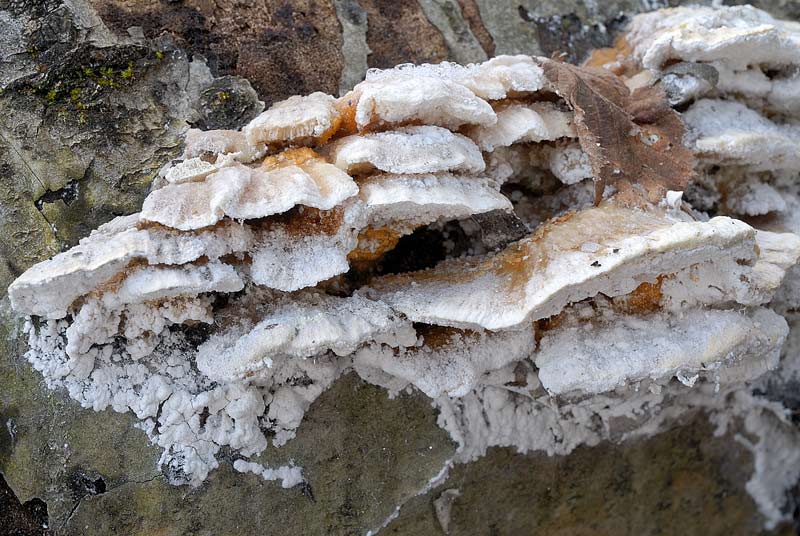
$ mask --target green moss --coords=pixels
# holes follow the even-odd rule
[[[213,108],[217,108],[224,107],[232,98],[231,92],[225,91],[218,91],[213,97],[210,102],[210,104]]]
[[[70,92],[70,100],[75,107],[79,110],[85,110],[86,106],[83,101],[83,90],[80,88],[73,88]]]
[[[127,68],[122,71],[121,70],[120,77],[124,80],[128,80],[132,79],[134,74],[133,67],[133,62],[129,62]]]
[[[77,64],[68,62],[55,66],[42,66],[41,74],[29,79],[21,89],[31,95],[41,97],[48,106],[63,105],[68,109],[85,110],[102,101],[106,92],[123,88],[132,83],[153,64],[154,58],[160,61],[165,55],[160,51],[149,51],[141,47],[130,47],[110,53],[100,52],[94,50],[84,55],[75,54],[81,61]],[[79,123],[86,120],[86,114],[69,114],[59,114],[59,117],[75,118]]]

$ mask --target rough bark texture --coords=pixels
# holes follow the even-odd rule
[[[296,439],[280,450],[268,449],[262,460],[279,463],[293,458],[304,467],[310,484],[286,491],[253,475],[237,474],[225,463],[198,489],[171,487],[155,467],[159,453],[133,425],[129,415],[81,409],[64,394],[47,391],[24,358],[20,327],[3,296],[0,313],[0,534],[361,534],[378,527],[401,505],[400,515],[383,530],[391,534],[442,534],[435,506],[446,489],[459,489],[450,495],[450,534],[755,534],[762,522],[745,487],[752,461],[747,451],[729,438],[715,438],[702,417],[649,440],[581,449],[563,459],[498,449],[474,464],[457,466],[447,481],[425,493],[426,486],[455,451],[426,398],[408,395],[390,401],[384,391],[347,376],[313,404]],[[274,2],[191,0],[1,0],[0,11],[0,290],[29,266],[72,244],[112,217],[137,211],[156,171],[179,151],[181,133],[190,125],[209,128],[240,126],[269,104],[297,93],[346,91],[371,67],[448,59],[475,62],[493,54],[565,52],[575,62],[596,46],[608,46],[630,15],[655,2],[436,0],[403,2],[378,0],[289,0]],[[765,0],[760,6],[788,19],[800,15],[797,3]],[[776,533],[791,534],[794,528],[784,524]]]

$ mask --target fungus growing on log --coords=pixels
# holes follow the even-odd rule
[[[217,464],[221,448],[230,447],[237,470],[255,472],[290,486],[302,481],[301,467],[267,468],[246,459],[291,440],[310,404],[347,370],[394,393],[410,387],[434,399],[443,425],[458,443],[462,462],[497,444],[560,453],[610,437],[611,421],[624,411],[653,412],[693,388],[709,399],[775,367],[788,327],[771,305],[800,257],[800,224],[779,214],[800,206],[800,197],[778,179],[799,169],[795,96],[782,80],[796,78],[799,29],[749,8],[681,8],[634,18],[626,47],[596,55],[595,60],[621,55],[627,69],[576,66],[545,58],[504,55],[476,65],[437,64],[369,71],[366,80],[339,99],[318,92],[277,103],[239,130],[188,131],[183,156],[163,169],[138,214],[120,217],[97,229],[75,247],[29,269],[8,288],[13,308],[28,318],[29,360],[52,388],[64,388],[85,407],[134,412],[150,439],[165,450],[160,462],[173,482],[199,484]],[[768,66],[783,69],[767,88],[739,91]],[[707,213],[693,179],[723,191]],[[743,53],[742,43],[754,39],[771,45]],[[731,218],[767,214],[765,222]]]

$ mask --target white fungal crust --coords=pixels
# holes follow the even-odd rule
[[[233,267],[218,261],[213,261],[203,264],[187,264],[179,266],[147,266],[135,268],[128,273],[126,278],[111,292],[105,294],[103,300],[106,304],[114,306],[140,303],[177,296],[194,296],[209,292],[231,293],[243,289],[243,282]]]
[[[490,180],[473,176],[439,173],[413,175],[379,174],[360,181],[360,191],[359,196],[364,205],[369,225],[376,228],[411,229],[443,219],[448,220],[464,218],[472,215],[498,210],[510,211],[512,207],[509,199],[500,193],[497,184]]]
[[[8,290],[9,297],[15,310],[28,314],[49,318],[61,318],[67,315],[68,308],[75,300],[107,282],[125,270],[133,261],[143,261],[155,265],[181,265],[203,257],[215,259],[228,254],[247,250],[253,244],[250,230],[230,222],[224,222],[213,229],[184,233],[162,228],[149,228],[139,229],[134,226],[139,215],[118,218],[101,227],[73,248],[34,266],[12,283]]]
[[[288,489],[304,482],[301,469],[293,465],[282,466],[275,468],[266,467],[258,463],[238,459],[234,461],[233,466],[236,471],[244,473],[249,472],[257,475],[268,481],[280,480],[282,488]]]
[[[208,300],[199,296],[214,293],[230,293],[242,290],[244,283],[232,267],[217,260],[200,265],[190,263],[179,266],[141,266],[129,270],[122,281],[108,288],[96,290],[82,302],[73,317],[73,322],[66,330],[66,354],[70,357],[69,366],[73,369],[81,369],[88,365],[87,375],[91,370],[92,359],[83,359],[94,345],[111,344],[117,335],[123,335],[126,341],[126,349],[133,360],[151,354],[158,342],[157,337],[167,325],[189,322],[212,322]]]
[[[548,171],[561,182],[566,185],[576,184],[594,176],[588,156],[576,141],[561,139],[554,144],[520,143],[497,147],[486,155],[487,168],[485,174],[500,184],[514,182],[532,185]]]
[[[756,107],[787,116],[797,116],[800,103],[800,23],[777,20],[765,12],[749,6],[725,6],[703,7],[683,7],[635,16],[627,39],[632,46],[633,54],[645,68],[657,71],[664,70],[673,88],[685,96],[675,101],[696,99],[705,94],[717,92],[739,99],[744,98]],[[699,73],[696,68],[675,70],[667,65],[675,60],[705,64],[714,72],[712,85],[707,85],[708,79],[691,75]]]
[[[479,64],[471,64],[464,66],[450,62],[416,65],[406,64],[387,70],[374,69],[367,72],[366,83],[376,83],[386,79],[396,79],[400,77],[417,79],[435,78],[456,83],[466,88],[479,98],[492,101],[521,96],[549,88],[541,68],[532,57],[523,55],[502,55]]]
[[[700,375],[712,376],[728,362],[744,362],[766,356],[768,363],[763,372],[777,365],[781,347],[788,333],[788,327],[784,319],[769,309],[756,308],[745,312],[695,309],[675,315],[657,313],[645,316],[608,315],[606,319],[581,319],[559,326],[542,337],[539,348],[532,357],[539,370],[539,378],[545,388],[553,394],[560,395],[569,393],[594,394],[612,390],[628,383],[649,379],[657,380],[677,376],[683,382],[694,383]]]
[[[740,7],[715,6],[683,8],[638,16],[634,19],[628,41],[632,46],[634,56],[658,78],[673,102],[689,105],[683,116],[687,129],[686,140],[699,159],[700,182],[686,190],[689,202],[699,210],[748,218],[756,227],[778,231],[800,232],[800,221],[793,214],[798,194],[792,184],[800,167],[800,133],[797,123],[800,100],[800,24],[775,19],[766,13],[748,6]],[[793,302],[785,290],[776,300],[784,304]],[[789,278],[795,280],[797,269],[792,269]],[[787,252],[792,249],[792,241],[787,239]]]
[[[223,447],[239,472],[251,472],[289,487],[303,481],[302,469],[293,465],[270,468],[247,458],[292,439],[310,405],[344,373],[353,372],[394,394],[414,388],[435,400],[440,422],[458,445],[454,461],[472,460],[494,445],[564,454],[582,444],[657,432],[670,416],[698,406],[725,415],[752,413],[752,397],[739,386],[776,366],[787,323],[769,307],[796,307],[800,237],[784,231],[800,231],[796,182],[798,134],[788,112],[797,96],[788,67],[775,61],[794,46],[796,29],[753,10],[691,8],[659,16],[687,23],[673,29],[656,17],[637,18],[631,40],[638,57],[663,73],[638,73],[628,86],[671,83],[681,105],[713,210],[755,217],[773,233],[724,216],[709,219],[686,201],[693,192],[668,191],[660,204],[631,202],[609,185],[607,198],[596,206],[591,161],[576,139],[573,109],[547,83],[540,58],[505,55],[477,65],[438,64],[369,71],[366,81],[339,100],[320,93],[279,102],[239,131],[188,131],[183,158],[163,168],[140,213],[113,219],[70,250],[30,268],[8,288],[12,308],[27,315],[28,359],[52,389],[63,388],[84,407],[134,413],[149,439],[164,450],[159,462],[171,482],[199,485],[216,466]],[[764,486],[763,467],[752,488],[773,521],[783,516],[775,490]],[[780,46],[736,59],[743,38]],[[780,75],[764,85],[761,59]],[[673,60],[705,62],[709,65],[672,69]],[[684,72],[705,73],[703,80],[683,80]],[[618,135],[623,145],[632,132]]]
[[[333,130],[339,114],[335,106],[336,100],[329,95],[320,92],[316,92],[306,96],[294,96],[274,104],[267,110],[263,112],[244,127],[243,132],[249,145],[253,147],[278,143],[308,144],[317,141]]]
[[[492,125],[472,128],[468,132],[468,136],[472,138],[482,150],[491,152],[497,147],[505,147],[517,143],[550,141],[566,137],[572,138],[576,136],[572,122],[572,113],[560,110],[553,103],[534,103],[529,105],[521,104],[510,104],[502,106],[497,109],[497,122]]]
[[[795,265],[800,257],[800,237],[790,233],[781,234],[756,230],[755,241],[747,240],[729,248],[726,254],[711,258],[703,262],[691,264],[674,273],[659,279],[658,284],[664,309],[679,311],[687,307],[700,306],[714,306],[718,304],[733,303],[749,306],[766,304],[772,300],[790,268]]]
[[[358,245],[358,231],[365,226],[363,211],[360,203],[353,202],[328,213],[305,221],[301,214],[287,223],[278,222],[258,231],[257,243],[251,252],[252,260],[250,275],[253,281],[257,284],[284,291],[292,291],[312,286],[349,270],[348,254]]]
[[[753,170],[800,170],[800,127],[792,124],[776,124],[740,102],[712,99],[702,99],[694,104],[683,116],[689,128],[689,140],[697,154],[703,159],[715,163],[730,165],[741,165]]]
[[[520,55],[511,56],[503,55],[491,59],[483,63],[470,65],[462,72],[457,72],[453,78],[480,97],[489,100],[498,100],[514,96],[522,96],[545,89],[549,89],[549,85],[540,66],[530,56]]]
[[[184,149],[181,159],[187,161],[197,158],[229,154],[237,160],[243,162],[248,162],[256,159],[259,155],[257,148],[251,145],[243,132],[230,130],[216,130],[204,131],[197,129],[189,129],[186,135]]]
[[[373,344],[357,351],[354,356],[354,365],[361,375],[369,374],[365,369],[374,369],[413,385],[433,399],[443,396],[461,397],[465,395],[479,384],[482,376],[486,373],[527,358],[536,347],[533,329],[495,333],[478,333],[449,330],[423,337],[421,346],[393,348],[389,345]],[[433,345],[427,339],[437,340]]]
[[[361,130],[378,125],[417,122],[454,129],[466,124],[490,125],[496,122],[495,114],[490,105],[461,84],[436,76],[420,76],[416,73],[399,69],[394,76],[384,75],[377,79],[368,79],[353,88],[351,99],[355,100],[355,117],[357,128]]]
[[[285,212],[296,205],[303,205],[324,210],[330,209],[357,193],[358,188],[350,177],[334,166],[314,159],[295,165],[288,165],[272,168],[255,168],[238,164],[225,167],[208,176],[204,181],[170,185],[153,192],[145,199],[140,219],[185,231],[211,226],[226,217],[240,220],[255,219]]]
[[[766,303],[772,300],[786,278],[787,272],[797,265],[800,260],[800,236],[793,233],[777,233],[766,231],[757,231],[756,242],[759,252],[758,259],[753,267],[751,278],[755,296],[754,303]]]
[[[791,117],[797,117],[800,104],[800,72],[798,68],[800,61],[796,57],[793,65],[771,70],[768,75],[762,66],[750,66],[745,70],[739,71],[722,62],[715,62],[711,65],[717,70],[719,79],[716,88],[721,92],[727,95],[737,95],[745,98],[750,102],[771,112]],[[800,37],[800,30],[796,33]]]
[[[477,259],[462,259],[445,262],[433,269],[417,274],[390,276],[374,282],[374,295],[415,321],[449,326],[495,330],[511,328],[558,313],[566,304],[602,293],[611,296],[629,293],[642,281],[652,280],[661,274],[672,273],[686,266],[707,261],[746,241],[753,250],[754,230],[742,222],[724,217],[715,218],[706,223],[674,220],[669,214],[628,209],[606,202],[598,207],[582,211],[548,224],[535,235],[512,245],[499,254]],[[747,247],[740,253],[748,258]]]
[[[593,173],[588,156],[577,143],[568,143],[570,144],[560,145],[548,149],[543,155],[547,162],[547,167],[563,184],[572,185],[592,177]]]
[[[210,163],[198,157],[192,157],[181,162],[167,169],[164,174],[164,178],[168,184],[178,184],[203,180],[207,176],[218,169],[218,166]]]
[[[627,37],[637,57],[645,68],[657,70],[670,60],[675,59],[698,62],[723,61],[740,69],[756,64],[785,65],[795,63],[800,55],[800,23],[777,20],[765,12],[750,6],[701,7],[693,6],[660,10],[635,16]]]
[[[393,131],[370,134],[348,136],[333,143],[329,150],[332,161],[337,167],[351,174],[361,174],[376,170],[392,173],[403,174],[432,173],[444,171],[471,173],[480,173],[486,168],[480,151],[474,143],[466,137],[435,126],[403,127]]]
[[[143,234],[135,230],[121,233],[112,240],[92,240],[91,236],[72,249],[40,263],[27,270],[9,286],[8,293],[12,307],[18,311],[47,318],[61,318],[67,315],[67,309],[74,300],[89,292],[121,271],[134,258],[144,255],[146,249],[142,247]]]
[[[416,343],[417,337],[410,323],[402,319],[385,304],[367,299],[359,295],[348,298],[337,298],[308,292],[278,303],[255,324],[241,324],[215,335],[198,348],[197,366],[206,376],[217,381],[242,377],[260,370],[271,368],[274,360],[282,357],[299,358],[310,357],[330,351],[339,356],[349,355],[363,343],[373,341],[394,346],[400,345],[409,346]]]
[[[733,214],[741,216],[757,216],[786,211],[788,207],[786,199],[779,191],[770,184],[756,180],[751,180],[747,182],[743,182],[734,186],[726,197],[726,204],[729,211]]]
[[[159,341],[159,336],[169,325],[202,322],[208,324],[214,323],[209,296],[197,296],[173,298],[143,303],[119,304],[110,304],[105,296],[88,298],[81,306],[72,323],[66,330],[66,352],[72,361],[77,362],[90,352],[93,346],[113,343],[113,337],[122,335],[126,341],[125,349],[134,361],[152,354]]]

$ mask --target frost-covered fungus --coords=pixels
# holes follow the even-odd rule
[[[800,126],[793,124],[777,124],[739,102],[715,99],[701,99],[682,115],[689,128],[689,141],[696,153],[702,160],[715,164],[742,166],[754,171],[775,170],[800,170]]]
[[[341,99],[355,109],[354,114],[356,127],[360,131],[385,127],[395,124],[421,123],[455,129],[464,124],[490,125],[497,121],[490,105],[464,86],[431,73],[422,72],[412,69],[396,69],[374,77],[369,77]]]
[[[690,406],[722,408],[737,385],[775,366],[787,325],[770,307],[771,299],[786,301],[783,289],[800,256],[800,237],[782,232],[800,225],[791,213],[800,203],[776,174],[797,172],[797,134],[791,125],[727,94],[682,103],[692,150],[683,145],[685,125],[660,88],[641,78],[626,81],[609,71],[581,68],[545,58],[503,56],[478,65],[437,64],[368,72],[367,80],[340,100],[318,93],[277,103],[239,131],[189,131],[182,160],[164,168],[139,214],[117,218],[96,230],[75,247],[29,269],[8,288],[12,307],[28,316],[29,360],[51,388],[63,388],[84,407],[134,412],[151,441],[164,450],[159,462],[171,482],[201,484],[225,447],[236,469],[294,486],[304,478],[300,467],[268,468],[246,458],[291,440],[312,402],[346,371],[391,392],[414,388],[435,400],[440,422],[459,445],[455,460],[469,460],[494,444],[563,454],[580,445],[620,436],[616,423],[631,422],[631,430],[656,430],[663,419]],[[734,212],[770,216],[769,233],[728,217],[708,218],[680,202],[695,165],[692,149],[699,157],[703,183],[716,187],[710,171],[714,165],[730,186],[710,208],[739,206]],[[666,61],[720,61],[661,54]]]
[[[796,121],[800,106],[800,23],[775,19],[764,12],[748,6],[680,7],[634,17],[627,40],[631,45],[632,55],[644,68],[653,70],[674,103],[688,109],[681,115],[687,127],[687,142],[699,159],[700,181],[687,189],[686,198],[698,209],[748,218],[761,217],[779,218],[788,224],[791,219],[779,214],[786,212],[795,195],[787,185],[797,180],[800,133]],[[780,230],[799,231],[800,226],[789,224]]]
[[[366,82],[376,82],[401,76],[420,78],[433,77],[457,83],[467,88],[475,95],[488,101],[495,101],[507,98],[525,96],[550,88],[541,68],[533,57],[522,55],[502,55],[478,64],[471,64],[464,66],[450,62],[442,62],[438,64],[424,64],[420,65],[404,64],[388,70],[373,69],[367,72]]]
[[[244,283],[233,267],[218,261],[211,261],[203,264],[190,263],[178,266],[138,266],[121,274],[125,279],[105,283],[91,292],[77,307],[71,324],[66,332],[68,355],[73,358],[86,353],[92,345],[110,343],[112,338],[124,332],[128,346],[141,346],[140,336],[143,331],[155,337],[169,324],[197,321],[211,322],[208,310],[208,303],[194,298],[214,293],[232,293],[242,290]],[[144,322],[150,324],[156,323],[156,319],[144,320],[149,316],[161,316],[170,321],[159,324],[162,329],[144,329],[133,327]],[[138,357],[150,353],[139,348],[131,354]],[[146,308],[130,306],[145,304]],[[172,298],[185,298],[176,301]],[[155,339],[150,349],[155,346]]]
[[[247,251],[252,245],[252,235],[249,229],[228,221],[207,229],[184,233],[157,226],[138,228],[138,214],[117,218],[99,228],[73,248],[34,266],[12,283],[8,290],[13,309],[27,314],[56,319],[66,316],[70,305],[82,296],[114,280],[119,282],[120,276],[131,264],[142,263],[153,265],[179,265],[203,258],[211,260],[233,253]]]
[[[357,193],[357,187],[350,177],[337,168],[321,160],[309,149],[295,149],[267,159],[258,167],[235,164],[224,167],[207,176],[203,181],[169,185],[154,191],[145,199],[140,218],[145,221],[149,221],[185,231],[207,227],[215,224],[225,217],[241,220],[256,219],[284,212],[299,204],[323,210],[329,210]]]
[[[219,155],[229,155],[236,160],[243,162],[249,162],[261,156],[256,148],[249,143],[244,133],[240,131],[226,130],[216,130],[204,131],[197,129],[189,129],[184,139],[184,150],[181,156],[181,160],[189,160],[195,158],[201,158],[207,161],[215,161]]]
[[[385,387],[396,391],[410,383],[433,399],[443,396],[459,397],[466,394],[479,384],[484,374],[500,369],[509,364],[521,362],[529,357],[536,346],[533,329],[514,330],[499,332],[476,332],[449,328],[431,327],[422,335],[422,345],[394,348],[386,344],[373,343],[358,350],[354,355],[354,368],[362,377],[371,378],[374,383],[386,382]]]
[[[219,292],[223,293],[236,292],[243,288],[243,282],[235,269],[229,265],[216,260],[204,263],[189,263],[178,266],[148,266],[136,267],[125,273],[122,281],[108,283],[97,288],[92,294],[100,294],[104,303],[108,306],[115,307],[121,305],[141,303],[177,296],[193,296],[209,292]]]
[[[249,273],[255,283],[286,291],[292,291],[311,286],[349,270],[351,261],[374,260],[396,245],[398,239],[418,227],[438,221],[454,220],[495,210],[511,210],[510,203],[490,180],[474,176],[439,173],[405,175],[381,174],[359,179],[360,195],[330,211],[320,211],[304,208],[278,220],[263,222],[258,225],[256,244],[251,252],[252,262]]]
[[[800,23],[775,19],[766,12],[750,6],[721,6],[711,7],[693,6],[660,10],[638,15],[634,19],[627,37],[634,54],[644,67],[657,70],[671,60],[702,62],[721,61],[742,69],[750,65],[766,64],[785,65],[794,63],[798,59]]]
[[[256,148],[266,145],[309,145],[323,142],[330,137],[338,126],[339,113],[336,107],[336,100],[331,96],[317,91],[307,96],[294,96],[275,104],[255,118],[242,129],[249,145]]]
[[[473,139],[483,151],[491,152],[497,147],[509,146],[515,143],[550,141],[566,137],[572,138],[576,136],[572,122],[572,112],[561,110],[555,105],[547,102],[527,104],[512,103],[499,106],[496,111],[497,115],[497,121],[494,125],[476,127],[469,129],[466,134]]]
[[[333,163],[342,170],[355,175],[367,173],[376,170],[400,174],[433,173],[443,171],[478,173],[484,170],[485,164],[479,149],[470,139],[440,127],[430,126],[402,127],[393,131],[359,135],[352,135],[339,139],[327,149]]]
[[[578,143],[569,143],[546,148],[548,149],[542,153],[542,159],[546,159],[546,167],[564,184],[571,185],[593,177],[593,173],[588,154],[583,151]]]
[[[116,337],[123,336],[125,341],[124,348],[133,360],[145,357],[151,354],[160,341],[160,336],[164,329],[175,324],[193,324],[200,323],[211,324],[213,320],[210,293],[205,295],[161,299],[148,302],[112,305],[105,302],[102,297],[91,297],[86,299],[73,317],[73,321],[66,330],[65,334],[67,343],[65,350],[70,359],[70,365],[89,357],[93,347],[113,343]],[[224,287],[218,283],[215,290],[222,291]],[[230,285],[231,289],[242,288],[238,285]]]
[[[571,185],[596,177],[587,154],[576,141],[564,141],[554,144],[516,144],[509,147],[500,147],[486,155],[487,165],[486,174],[498,183],[514,182],[534,187],[540,186],[543,178],[548,172],[562,184]]]
[[[231,130],[216,130],[204,131],[197,129],[189,129],[186,134],[184,142],[184,150],[178,161],[166,165],[159,174],[153,185],[154,189],[170,184],[178,184],[186,182],[202,181],[210,174],[225,166],[233,164],[237,162],[248,163],[264,156],[267,147],[255,147],[249,144],[243,132]]]
[[[178,184],[203,180],[211,173],[217,170],[220,167],[198,157],[192,157],[170,166],[163,171],[162,177],[167,184]]]
[[[549,91],[551,87],[536,59],[529,56],[521,55],[510,56],[502,55],[482,63],[468,65],[464,70],[456,69],[452,75],[454,79],[472,91],[480,97],[489,100],[499,100],[507,98],[522,97],[540,91]]]
[[[354,201],[328,211],[300,207],[287,216],[276,221],[267,221],[260,225],[257,232],[257,241],[250,253],[252,258],[249,274],[255,283],[279,290],[292,291],[311,286],[345,272],[349,270],[348,255],[358,244],[358,231],[364,227],[364,216],[360,204]]]
[[[359,195],[367,215],[368,225],[375,228],[390,228],[402,232],[443,219],[448,220],[458,219],[495,210],[511,210],[510,200],[500,193],[498,184],[488,179],[469,175],[459,175],[447,173],[406,175],[394,174],[377,174],[359,181],[360,190]]]
[[[357,131],[381,129],[408,124],[422,124],[440,126],[453,130],[464,125],[492,126],[498,120],[488,101],[504,99],[510,96],[523,96],[542,90],[546,84],[540,67],[528,56],[500,56],[481,64],[461,65],[445,62],[439,64],[403,65],[387,70],[371,69],[365,79],[339,101],[347,116],[352,114]]]
[[[449,326],[495,330],[518,327],[532,320],[546,318],[559,312],[566,304],[593,296],[600,292],[610,296],[626,294],[643,282],[727,254],[732,250],[745,262],[754,258],[754,230],[742,222],[724,217],[715,218],[707,222],[696,222],[658,210],[643,211],[619,206],[613,202],[605,202],[599,206],[558,218],[540,227],[532,237],[517,242],[495,255],[446,261],[434,268],[421,272],[385,277],[374,282],[374,296],[388,303],[413,321]]]
[[[695,6],[664,10],[635,16],[627,40],[632,48],[634,57],[646,68],[658,71],[663,70],[674,92],[699,96],[716,91],[747,100],[758,107],[764,107],[773,112],[796,116],[800,102],[800,23],[775,19],[765,12],[749,6],[729,6],[703,7]],[[696,68],[666,67],[677,61],[699,63],[713,67],[717,73],[709,77]],[[713,82],[710,87],[702,84],[703,79]]]
[[[586,318],[567,316],[562,324],[542,336],[539,348],[532,357],[539,370],[538,377],[544,387],[553,394],[577,393],[582,395],[609,391],[633,382],[645,380],[668,380],[676,375],[684,384],[692,384],[702,376],[717,381],[737,365],[750,367],[745,379],[757,376],[777,366],[781,347],[788,333],[788,326],[783,318],[765,307],[745,311],[691,309],[680,314],[658,313],[643,315],[598,314],[595,310]]]
[[[726,193],[725,212],[747,217],[760,216],[786,211],[788,207],[786,199],[775,187],[754,177],[748,177],[749,180],[731,184],[732,188]]]
[[[413,346],[418,340],[410,322],[403,319],[385,304],[356,295],[345,299],[309,292],[277,300],[255,325],[245,321],[214,335],[198,348],[197,366],[208,377],[217,381],[245,377],[261,370],[269,373],[275,361],[284,358],[301,358],[312,357],[330,351],[339,356],[347,356],[365,342],[385,343],[390,346]]]
[[[347,255],[351,262],[378,260],[384,253],[394,248],[400,238],[425,225],[461,219],[497,210],[509,212],[513,209],[509,199],[500,192],[498,184],[489,179],[478,176],[445,173],[431,174],[377,174],[359,180],[359,199],[363,206],[364,228],[358,233],[358,247]]]
[[[755,237],[759,253],[759,258],[753,268],[753,280],[756,284],[755,288],[760,289],[757,293],[756,302],[765,304],[774,298],[777,292],[781,290],[781,286],[787,278],[787,272],[794,269],[800,257],[800,236],[790,232],[772,232],[760,230]]]

